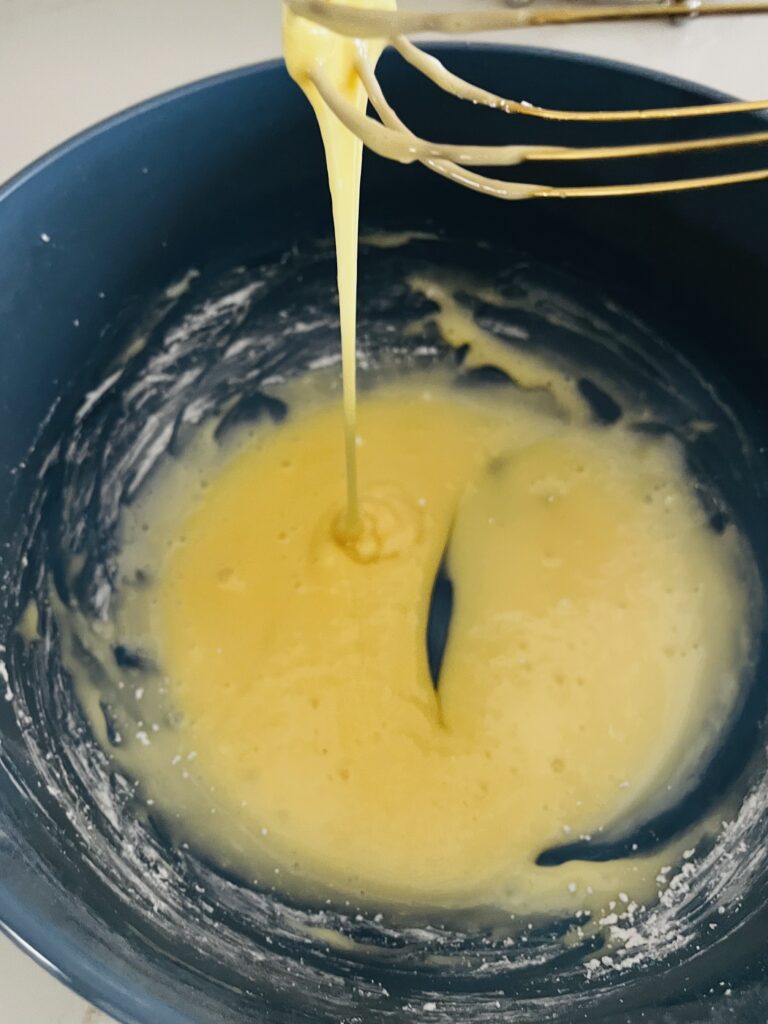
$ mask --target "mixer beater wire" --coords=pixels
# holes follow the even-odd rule
[[[443,91],[459,99],[508,114],[554,122],[578,122],[584,124],[665,121],[726,116],[768,109],[768,100],[730,101],[677,107],[594,111],[549,109],[523,100],[502,97],[462,79],[407,37],[415,32],[430,31],[452,34],[588,22],[676,19],[685,16],[730,16],[768,13],[768,0],[748,2],[701,2],[697,0],[673,0],[669,2],[550,6],[538,7],[515,3],[503,7],[451,12],[387,11],[330,4],[325,0],[284,0],[292,12],[340,34],[357,39],[381,39],[394,48],[403,59]],[[768,143],[768,130],[660,142],[604,146],[512,145],[465,145],[430,141],[412,132],[387,100],[374,69],[362,46],[358,48],[357,71],[378,119],[360,112],[317,66],[310,77],[328,107],[368,148],[382,156],[404,163],[420,162],[430,170],[468,188],[502,199],[545,198],[588,198],[649,194],[697,189],[768,180],[768,168],[640,183],[560,186],[511,181],[476,172],[473,167],[510,167],[529,163],[624,160],[756,146]]]

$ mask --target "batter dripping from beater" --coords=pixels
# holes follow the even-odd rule
[[[381,44],[358,41],[343,37],[296,16],[286,9],[284,16],[284,45],[286,66],[305,91],[315,111],[325,147],[336,237],[344,395],[345,459],[347,482],[347,498],[346,509],[340,525],[339,537],[354,538],[361,528],[357,478],[356,433],[356,313],[358,234],[363,143],[344,126],[322,98],[312,80],[312,75],[319,71],[327,82],[356,110],[363,112],[368,104],[367,95],[356,70],[358,52],[375,64],[383,48]],[[359,6],[394,10],[396,0],[359,0]]]

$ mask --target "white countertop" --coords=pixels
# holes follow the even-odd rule
[[[0,0],[0,183],[50,148],[83,128],[139,100],[197,78],[279,54],[280,0]],[[676,74],[746,98],[768,97],[768,17],[723,21],[692,21],[682,25],[622,25],[540,29],[517,35],[519,41],[612,57]],[[4,939],[0,938],[0,1016],[4,1024],[108,1024],[107,1019],[63,988]]]

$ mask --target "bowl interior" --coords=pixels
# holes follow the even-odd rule
[[[124,1022],[172,1024],[183,1022],[410,1019],[437,1002],[447,1019],[473,1020],[492,1012],[517,1021],[574,1021],[574,1011],[593,1021],[676,1021],[764,1020],[768,997],[768,958],[764,951],[768,868],[755,853],[746,890],[733,895],[720,930],[625,976],[585,982],[583,964],[567,960],[542,970],[476,971],[493,937],[469,936],[445,969],[398,933],[388,941],[372,933],[364,957],[297,940],[297,908],[249,891],[214,865],[182,863],[169,848],[160,822],[130,823],[130,795],[107,763],[92,751],[88,726],[66,686],[52,622],[46,643],[30,652],[14,631],[20,610],[47,568],[29,547],[52,529],[88,530],[89,504],[63,502],[68,478],[61,440],[76,437],[77,411],[139,329],[148,337],[148,358],[189,315],[237,290],[239,275],[271,280],[270,300],[248,307],[245,322],[213,312],[183,358],[215,360],[219,346],[243,331],[266,335],[280,316],[314,305],[324,317],[319,347],[333,344],[333,264],[326,240],[331,226],[321,150],[309,108],[278,63],[240,71],[162,97],[100,126],[32,167],[0,192],[0,637],[10,699],[0,702],[0,918],[8,932],[88,998]],[[403,168],[369,156],[364,174],[363,221],[379,228],[436,231],[445,238],[437,249],[427,240],[399,254],[363,248],[360,344],[374,353],[382,322],[404,317],[392,279],[412,260],[442,260],[487,277],[526,275],[555,296],[556,316],[537,310],[544,345],[576,343],[585,320],[632,342],[636,389],[655,387],[673,372],[696,380],[696,403],[727,425],[716,442],[702,441],[691,455],[751,540],[760,572],[768,563],[764,525],[768,428],[763,391],[768,363],[763,319],[768,191],[762,185],[649,199],[505,204],[464,192],[418,168]],[[606,62],[517,48],[448,46],[440,54],[453,70],[506,95],[575,108],[668,106],[701,101],[704,90]],[[591,144],[679,137],[679,124],[587,127],[539,124],[452,102],[388,56],[381,76],[393,104],[414,129],[436,139]],[[644,842],[654,843],[706,809],[727,788],[747,790],[760,774],[766,692],[759,673],[736,723],[699,789],[667,819],[649,822]],[[729,157],[718,153],[645,163],[648,179],[718,173]],[[567,168],[572,183],[630,180],[634,167],[620,163]],[[137,417],[118,391],[95,401],[99,424]],[[759,789],[745,842],[759,852],[768,839]],[[169,869],[178,882],[175,899],[159,907],[154,880]],[[189,290],[170,299],[166,289],[193,268],[200,273]],[[540,166],[541,181],[563,180],[562,166]],[[759,152],[739,153],[739,168],[759,167]],[[124,817],[110,818],[110,801],[123,799]],[[765,122],[753,115],[736,119],[744,130]],[[116,480],[116,515],[129,492]]]

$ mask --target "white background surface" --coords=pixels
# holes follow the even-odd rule
[[[279,54],[280,0],[0,0],[0,182],[42,153],[88,125],[142,99],[188,81]],[[517,40],[626,60],[686,77],[750,99],[768,95],[768,17],[694,22],[683,25],[586,26],[532,30]],[[3,1024],[107,1024],[107,1019],[67,991],[4,939],[0,937],[0,1019]]]

